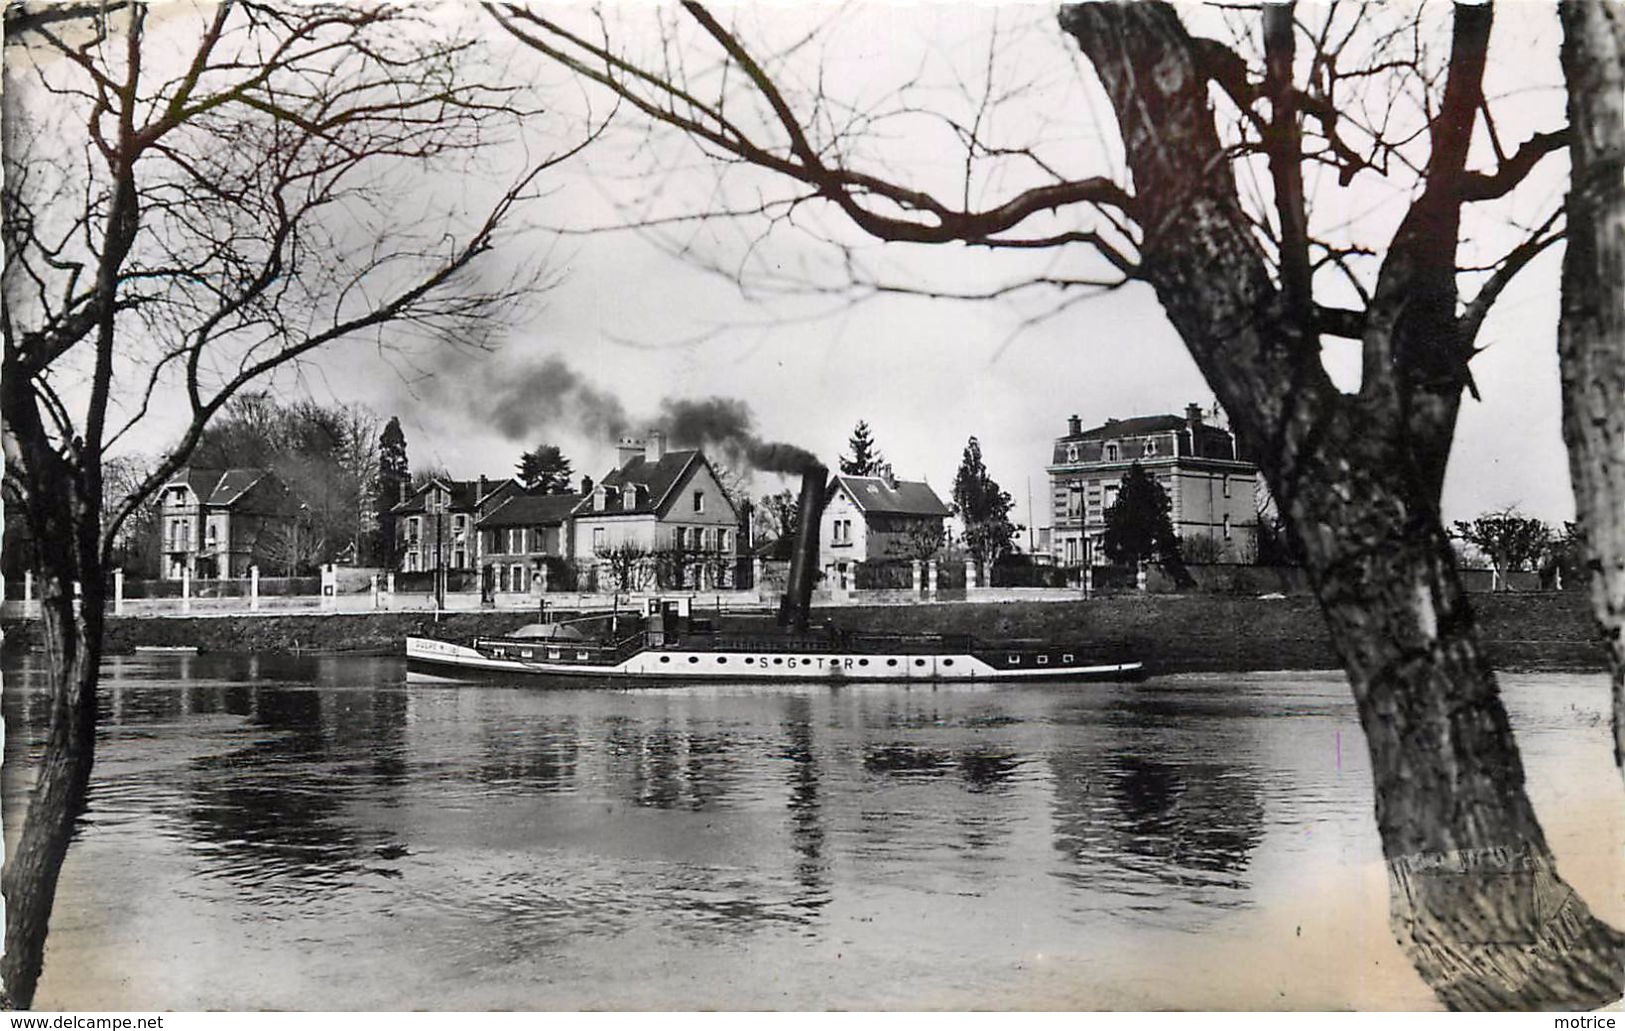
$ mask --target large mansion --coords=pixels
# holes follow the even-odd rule
[[[1171,520],[1180,539],[1207,538],[1214,542],[1218,556],[1227,561],[1249,560],[1256,546],[1257,512],[1255,499],[1256,465],[1239,455],[1234,435],[1222,426],[1208,422],[1199,406],[1191,404],[1184,415],[1159,415],[1109,420],[1086,431],[1077,415],[1069,417],[1065,434],[1055,440],[1049,471],[1053,526],[1050,545],[1057,563],[1069,566],[1104,563],[1105,511],[1115,503],[1122,477],[1136,462],[1162,487],[1172,501]]]

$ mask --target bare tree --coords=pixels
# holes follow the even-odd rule
[[[572,29],[555,10],[487,3],[499,23],[538,53],[608,90],[652,122],[677,129],[725,168],[772,172],[785,190],[644,225],[731,215],[801,225],[822,204],[874,239],[903,244],[960,244],[1003,255],[1051,251],[1071,267],[964,291],[889,282],[869,274],[843,244],[850,289],[989,299],[1045,289],[1071,299],[1137,282],[1151,287],[1263,473],[1303,559],[1353,688],[1371,756],[1381,839],[1389,865],[1394,929],[1420,973],[1449,1007],[1593,1006],[1620,996],[1622,936],[1598,920],[1561,878],[1526,793],[1520,756],[1438,510],[1463,391],[1476,392],[1468,364],[1485,317],[1512,277],[1563,236],[1561,208],[1525,223],[1500,252],[1481,257],[1464,243],[1464,220],[1510,194],[1570,139],[1561,124],[1504,147],[1483,78],[1495,11],[1486,5],[1406,10],[1334,2],[1310,11],[1283,4],[1225,6],[1220,39],[1192,34],[1182,13],[1161,2],[1064,6],[1059,28],[1084,54],[1115,117],[1120,174],[1067,174],[1064,160],[993,133],[991,112],[1016,91],[971,90],[968,117],[940,116],[963,150],[963,183],[952,191],[911,181],[874,157],[896,116],[930,117],[929,99],[876,112],[834,94],[834,77],[790,66],[799,46],[754,48],[703,5],[686,2],[645,58],[604,22]],[[1383,191],[1402,215],[1375,239],[1353,238],[1343,190],[1356,182]],[[1321,360],[1329,337],[1357,341],[1362,359],[1359,387],[1340,390]],[[1475,137],[1495,161],[1486,169],[1469,160]]]
[[[534,271],[492,276],[481,259],[497,246],[506,219],[545,165],[503,173],[484,209],[461,210],[477,173],[472,159],[524,111],[520,90],[478,82],[473,43],[421,16],[396,8],[238,3],[165,9],[112,3],[74,5],[78,18],[18,4],[6,10],[3,353],[0,383],[6,486],[39,547],[40,609],[50,676],[50,729],[18,847],[7,856],[4,980],[11,1004],[26,1007],[34,995],[57,879],[92,772],[105,604],[104,574],[122,526],[186,460],[210,419],[240,391],[336,339],[373,337],[384,347],[410,333],[453,335],[471,323],[511,316],[539,284]],[[183,414],[186,430],[109,512],[103,510],[105,463],[149,413]],[[434,196],[436,177],[464,175],[450,204]]]
[[[1568,89],[1568,115],[1573,128],[1571,191],[1567,202],[1568,242],[1564,258],[1559,346],[1564,397],[1564,435],[1569,447],[1580,537],[1585,543],[1585,566],[1590,572],[1593,606],[1609,647],[1613,701],[1613,728],[1616,765],[1625,773],[1625,401],[1625,189],[1625,15],[1617,6],[1598,2],[1567,2],[1559,5],[1564,34],[1562,57]]]

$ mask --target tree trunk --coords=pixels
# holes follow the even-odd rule
[[[1392,926],[1413,964],[1444,1004],[1453,1008],[1590,1008],[1618,999],[1622,988],[1621,941],[1560,878],[1525,791],[1521,761],[1493,675],[1483,661],[1438,505],[1470,344],[1455,328],[1456,192],[1447,176],[1464,161],[1489,29],[1488,9],[1459,6],[1443,106],[1463,115],[1460,123],[1437,126],[1429,182],[1394,236],[1363,331],[1367,373],[1358,396],[1338,392],[1321,366],[1320,330],[1276,286],[1238,198],[1230,158],[1217,137],[1200,49],[1167,5],[1086,3],[1064,8],[1060,21],[1092,62],[1114,106],[1138,200],[1156,213],[1142,220],[1141,271],[1262,469],[1304,556],[1332,636],[1346,667],[1371,756],[1379,831],[1390,875]]]
[[[1438,512],[1396,473],[1404,461],[1377,429],[1352,418],[1340,421],[1316,456],[1299,459],[1315,466],[1289,504],[1290,517],[1306,549],[1309,571],[1350,680],[1371,758],[1380,834],[1388,866],[1393,930],[1419,972],[1445,1005],[1455,1009],[1593,1008],[1617,1000],[1625,986],[1621,936],[1599,921],[1560,877],[1524,789],[1522,762],[1492,672],[1482,659],[1471,613]]]
[[[1568,89],[1571,138],[1572,185],[1567,204],[1567,248],[1563,265],[1559,346],[1564,407],[1564,429],[1595,614],[1603,627],[1611,665],[1615,759],[1625,775],[1625,182],[1625,11],[1616,4],[1591,0],[1561,4],[1563,31],[1562,58]]]
[[[44,429],[32,382],[9,359],[0,371],[0,421],[3,425],[7,476],[22,487],[21,509],[36,547],[36,567],[41,585],[41,622],[51,680],[48,736],[16,851],[8,855],[0,883],[5,899],[5,954],[0,959],[6,1006],[30,1007],[42,965],[47,931],[60,870],[85,802],[93,762],[98,714],[97,688],[105,610],[105,581],[100,546],[100,456],[90,456],[87,476],[54,447]]]
[[[25,1009],[31,1005],[40,972],[59,873],[85,802],[93,762],[97,719],[96,691],[101,653],[101,610],[104,604],[102,588],[86,581],[78,614],[74,613],[72,581],[47,572],[42,597],[42,630],[52,676],[49,732],[17,848],[8,858],[3,879],[6,908],[5,954],[0,964],[9,1006]]]

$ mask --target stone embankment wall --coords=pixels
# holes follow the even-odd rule
[[[966,633],[985,638],[1040,638],[1128,648],[1162,672],[1333,668],[1339,665],[1315,601],[1305,598],[1276,599],[1157,596],[1151,595],[1062,603],[946,603],[931,605],[819,608],[814,620],[838,627],[877,633]],[[452,639],[505,632],[536,618],[528,611],[446,613],[438,623],[424,613],[300,614],[189,618],[110,618],[107,645],[114,654],[141,645],[194,645],[206,651],[311,652],[315,651],[396,652],[404,635],[422,633]],[[1478,595],[1473,601],[1492,663],[1507,669],[1603,669],[1604,655],[1584,592]],[[31,621],[4,626],[7,648],[33,645],[38,629]]]

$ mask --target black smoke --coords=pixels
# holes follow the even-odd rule
[[[558,356],[550,356],[518,368],[500,361],[466,360],[459,369],[444,364],[425,392],[435,404],[462,403],[469,419],[488,424],[509,440],[531,445],[549,430],[571,428],[590,438],[609,443],[655,430],[664,432],[672,448],[701,448],[727,464],[769,473],[797,475],[819,463],[813,453],[791,444],[764,440],[756,433],[750,404],[740,399],[715,396],[701,399],[666,398],[648,418],[633,418],[615,395],[590,382]]]

